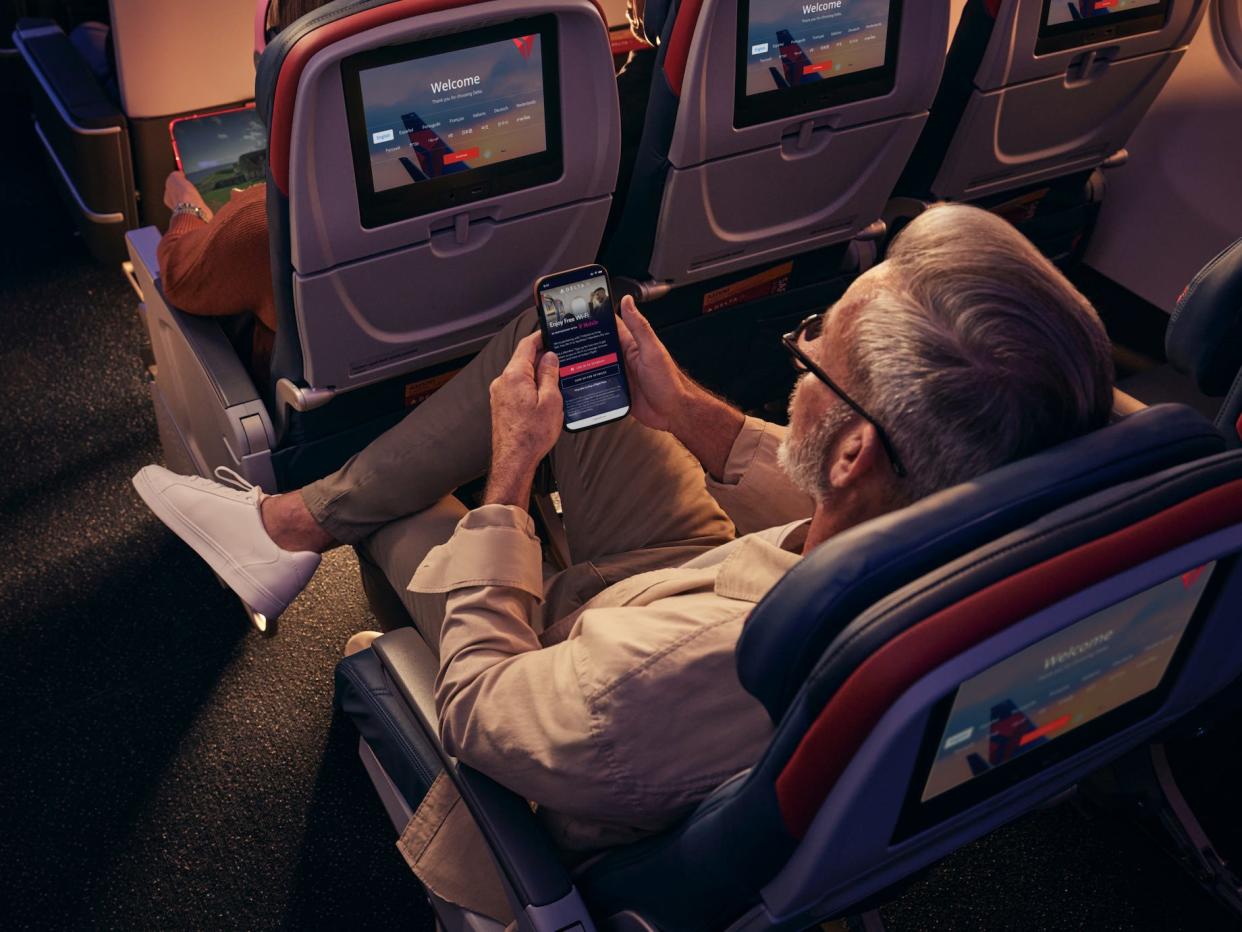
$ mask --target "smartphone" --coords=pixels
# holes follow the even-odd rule
[[[606,269],[599,265],[591,265],[542,277],[535,284],[534,292],[545,349],[556,353],[560,366],[559,382],[564,402],[565,429],[572,432],[606,424],[624,417],[630,411],[630,397],[623,362],[610,283]]]

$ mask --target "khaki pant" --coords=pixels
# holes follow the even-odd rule
[[[490,384],[509,361],[516,343],[537,325],[533,308],[512,321],[452,380],[336,472],[307,486],[300,492],[312,515],[334,539],[357,546],[369,589],[377,570],[386,577],[429,645],[437,647],[445,597],[410,593],[405,587],[429,549],[447,540],[466,508],[449,494],[458,486],[485,474],[490,458]],[[559,639],[553,622],[607,586],[637,573],[677,565],[735,537],[733,524],[708,491],[700,463],[670,434],[648,429],[629,416],[610,425],[562,435],[551,454],[573,567],[549,579],[541,620],[545,641]]]

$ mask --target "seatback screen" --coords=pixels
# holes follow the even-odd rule
[[[735,126],[749,125],[879,95],[892,90],[900,0],[739,0],[739,40],[735,108]]]
[[[488,29],[402,46],[381,48],[347,58],[342,64],[357,183],[365,226],[476,200],[558,177],[560,169],[559,109],[556,82],[555,18],[543,16]]]
[[[1051,0],[1046,11],[1045,24],[1049,26],[1110,16],[1145,7],[1159,6],[1163,0]]]
[[[1215,567],[1213,563],[1176,577],[1095,614],[1028,647],[964,683],[957,690],[921,796],[923,803],[1059,741],[1065,736],[1159,687]]]
[[[1129,36],[1161,29],[1166,23],[1169,0],[1044,0],[1043,17],[1036,42],[1036,54],[1045,54],[1077,48],[1095,43],[1112,41]]]
[[[748,28],[749,53],[746,74],[746,93],[750,95],[834,79],[841,76],[883,67],[885,63],[890,0],[806,0],[800,3],[787,0],[752,0]]]
[[[377,192],[546,151],[547,145],[540,36],[534,34],[362,71],[360,77],[372,180]]]

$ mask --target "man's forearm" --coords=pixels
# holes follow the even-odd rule
[[[512,505],[524,509],[528,508],[537,464],[531,465],[519,458],[503,457],[492,462],[484,495],[483,504],[495,504]]]
[[[743,413],[697,384],[687,380],[687,391],[685,399],[670,424],[670,432],[697,457],[707,473],[718,480],[723,477],[725,466],[734,443],[746,419]]]

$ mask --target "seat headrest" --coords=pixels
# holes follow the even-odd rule
[[[1227,394],[1242,364],[1242,238],[1219,254],[1198,273],[1180,297],[1166,329],[1166,355],[1173,366],[1193,379],[1200,391],[1213,398]]]
[[[779,721],[827,646],[860,613],[885,596],[930,571],[1083,496],[1224,450],[1224,441],[1213,425],[1192,409],[1179,405],[1161,405],[1143,410],[1119,422],[1004,467],[845,532],[824,543],[788,572],[751,613],[737,645],[739,680],[764,705],[773,721]]]
[[[635,5],[640,12],[642,23],[647,36],[653,40],[663,35],[663,30],[669,16],[674,12],[677,5],[677,0],[646,0],[645,3]]]

